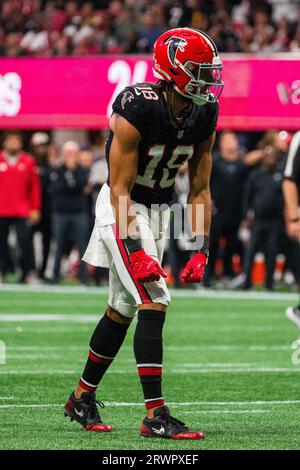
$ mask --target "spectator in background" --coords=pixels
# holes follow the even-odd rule
[[[70,241],[78,247],[80,259],[81,258],[87,245],[88,237],[89,220],[87,195],[85,191],[88,181],[88,171],[79,164],[79,145],[73,141],[67,141],[62,148],[62,152],[63,164],[55,172],[55,178],[52,184],[52,224],[53,228],[52,233],[56,247],[52,282],[55,283],[59,282],[61,261],[65,245]],[[86,265],[80,261],[80,272],[79,274],[81,283],[86,284],[87,280],[87,274]]]
[[[93,186],[90,180],[90,174],[94,159],[94,155],[91,147],[87,144],[83,144],[80,146],[79,159],[79,165],[86,170],[88,177],[88,181],[84,191],[86,195],[87,199],[87,206],[89,221],[88,225],[89,227],[89,233],[93,228],[94,223],[93,206],[93,198],[92,196]]]
[[[58,168],[61,164],[62,163],[61,160],[60,150],[58,145],[53,143],[50,143],[48,146],[48,160],[50,167],[54,168]]]
[[[108,171],[107,162],[105,156],[105,142],[106,132],[98,132],[91,135],[92,147],[95,158],[91,167],[89,177],[89,185],[91,189],[92,206],[91,211],[91,219],[93,222],[90,228],[91,232],[94,224],[96,201],[103,184],[107,181]],[[98,285],[102,279],[107,280],[108,276],[108,269],[100,267],[96,267],[94,272],[94,276],[96,284]]]
[[[141,25],[140,18],[136,15],[133,7],[128,7],[127,9],[123,9],[121,14],[116,18],[115,23],[115,29],[117,33],[117,37],[123,46],[123,53],[131,53],[135,51],[138,31]]]
[[[263,150],[267,145],[273,146],[277,153],[277,159],[276,166],[277,170],[283,173],[285,165],[286,157],[289,146],[291,140],[291,136],[288,132],[284,131],[274,130],[269,131],[265,132],[260,143],[259,142],[259,147],[261,147],[261,153]]]
[[[167,18],[169,28],[173,28],[184,27],[192,21],[193,10],[189,4],[194,2],[187,2],[183,0],[176,0],[172,2],[167,2],[166,8]]]
[[[153,46],[157,38],[163,33],[166,28],[163,23],[163,17],[161,14],[157,15],[157,11],[152,7],[146,10],[142,17],[142,25],[138,31],[137,38],[137,52],[144,53],[151,53],[153,49]]]
[[[243,286],[244,289],[250,289],[252,285],[251,276],[255,254],[260,250],[264,252],[266,263],[266,272],[265,287],[269,290],[273,290],[273,276],[275,267],[276,257],[278,253],[279,245],[280,228],[282,224],[283,204],[283,199],[281,186],[282,182],[282,173],[277,170],[277,160],[278,154],[276,150],[273,146],[268,145],[263,150],[263,156],[262,165],[258,170],[253,172],[250,176],[246,193],[245,210],[245,214],[251,214],[253,221],[250,244],[246,252],[245,257],[244,269],[246,276],[245,282]]]
[[[231,18],[229,12],[224,9],[219,9],[221,10],[217,11],[214,17],[214,23],[209,30],[210,35],[215,42],[219,51],[223,52],[239,52],[240,48],[237,35],[236,34],[231,23]]]
[[[291,134],[285,131],[281,131],[274,129],[264,133],[261,140],[258,143],[256,152],[260,152],[263,154],[265,147],[269,146],[273,147],[277,154],[276,170],[282,174],[284,173],[286,158],[291,138]],[[285,270],[294,273],[294,277],[297,278],[297,270],[295,266],[295,248],[293,240],[288,235],[282,222],[280,229],[279,238],[279,245],[278,252],[285,255]],[[245,227],[246,229],[249,221],[245,221]]]
[[[261,158],[261,152],[251,152],[247,155],[240,149],[237,134],[229,130],[226,130],[220,133],[219,146],[219,151],[214,154],[211,181],[211,190],[213,205],[213,213],[210,240],[210,255],[203,285],[210,286],[210,282],[214,272],[215,263],[219,253],[219,244],[222,237],[226,238],[226,244],[223,259],[225,277],[232,279],[234,275],[232,268],[232,258],[234,253],[241,253],[241,248],[238,239],[238,230],[242,220],[243,198],[244,187],[249,168],[259,162]]]
[[[50,248],[52,226],[51,228],[51,174],[53,169],[49,163],[49,149],[50,139],[48,134],[44,132],[37,132],[32,135],[30,143],[32,154],[35,159],[41,183],[42,204],[41,207],[41,218],[38,224],[34,225],[32,228],[31,234],[32,238],[36,232],[40,232],[42,237],[42,257],[39,268],[36,270],[40,279],[44,280]]]
[[[79,163],[82,167],[86,169],[88,173],[89,173],[93,163],[94,159],[94,158],[93,152],[89,144],[83,144],[81,145],[80,146],[79,159]]]
[[[174,212],[170,211],[170,220],[169,224],[170,236],[168,248],[166,252],[166,259],[170,265],[172,274],[174,279],[174,287],[179,289],[182,285],[180,277],[181,270],[188,260],[188,253],[186,245],[189,234],[183,232],[189,226],[187,221],[188,217],[186,207],[189,189],[188,165],[186,161],[180,168],[175,179],[175,191],[172,203],[179,204],[182,208],[182,225],[183,231],[180,238],[177,237],[181,234],[177,233],[176,221],[174,217]]]
[[[106,133],[102,132],[98,132],[97,135],[92,136],[92,146],[94,153],[95,157],[90,171],[89,182],[92,188],[92,193],[93,205],[92,212],[94,216],[94,213],[97,198],[103,184],[107,181],[108,171],[107,163],[105,155],[105,151]]]
[[[32,258],[32,254],[30,236],[31,225],[37,224],[40,219],[41,198],[40,181],[35,163],[33,158],[22,150],[23,146],[23,142],[21,134],[16,131],[7,131],[3,136],[2,141],[3,149],[0,153],[0,276],[5,276],[8,265],[8,236],[11,226],[15,227],[20,252],[21,282],[30,282],[30,275]]]
[[[47,27],[45,23],[45,18],[39,15],[33,18],[32,21],[30,30],[25,34],[20,42],[20,46],[22,51],[27,55],[31,55],[32,56],[38,54],[42,54],[49,49],[49,36],[47,31]]]
[[[108,138],[109,132],[109,130],[105,130],[107,131],[101,130],[103,131],[90,131],[89,134],[89,139],[94,156],[95,160],[96,161],[103,158],[105,159],[106,149],[106,142]]]

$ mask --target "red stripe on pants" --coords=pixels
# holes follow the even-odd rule
[[[125,248],[124,244],[121,238],[116,224],[114,224],[113,227],[114,232],[115,236],[123,261],[128,272],[138,291],[142,301],[142,303],[152,303],[152,300],[144,287],[140,284],[136,278],[132,268],[129,261],[127,252]]]

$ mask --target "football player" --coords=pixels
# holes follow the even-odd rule
[[[286,230],[288,235],[292,240],[291,248],[292,252],[293,272],[296,278],[300,293],[300,208],[300,130],[294,136],[291,142],[288,153],[284,173],[283,190],[285,202]],[[299,305],[294,307],[288,307],[286,310],[286,316],[295,324],[300,328],[300,302]]]
[[[65,415],[79,422],[86,430],[110,432],[112,426],[102,423],[96,407],[95,392],[102,378],[119,351],[133,317],[137,313],[137,324],[134,337],[134,351],[146,407],[146,416],[141,425],[140,436],[178,439],[204,439],[203,432],[189,430],[184,423],[171,416],[162,394],[162,368],[163,356],[162,331],[170,298],[165,281],[166,273],[161,267],[164,238],[168,222],[168,211],[157,208],[160,204],[168,205],[172,199],[175,177],[180,166],[188,159],[190,190],[188,200],[190,207],[190,223],[193,236],[204,241],[197,251],[193,253],[182,274],[184,283],[201,282],[208,256],[208,240],[211,216],[211,200],[209,186],[211,167],[211,153],[215,138],[215,131],[218,114],[218,99],[223,87],[221,76],[222,63],[214,42],[203,32],[188,28],[180,28],[167,31],[158,38],[154,47],[153,72],[159,80],[156,84],[146,83],[126,87],[115,100],[110,121],[110,134],[106,148],[109,171],[107,183],[102,187],[97,201],[95,226],[83,260],[95,265],[109,267],[109,297],[107,309],[92,335],[89,356],[82,376],[76,389],[70,396],[65,406]],[[204,226],[197,232],[197,216],[200,205],[204,206]],[[124,205],[129,208],[124,214]]]

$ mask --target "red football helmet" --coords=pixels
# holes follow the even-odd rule
[[[215,44],[209,36],[202,32],[191,28],[176,28],[168,31],[162,34],[155,42],[153,56],[153,70],[154,76],[168,83],[172,83],[176,91],[182,95],[193,100],[196,105],[202,105],[208,102],[215,102],[221,94],[224,84],[222,80],[222,63]]]

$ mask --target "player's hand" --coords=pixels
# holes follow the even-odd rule
[[[33,225],[34,225],[38,224],[41,218],[41,215],[40,211],[36,210],[31,210],[28,216],[29,222]]]
[[[287,223],[287,232],[289,236],[290,237],[296,240],[300,240],[300,221],[291,221]]]
[[[202,281],[204,274],[205,267],[207,263],[208,257],[203,253],[196,253],[191,260],[187,263],[185,268],[181,276],[181,280],[182,280],[184,284],[198,282]]]
[[[163,270],[157,261],[152,258],[148,255],[146,253],[143,249],[129,254],[130,262],[137,280],[141,283],[150,282],[159,280],[161,276],[165,278],[167,277],[167,273]]]

